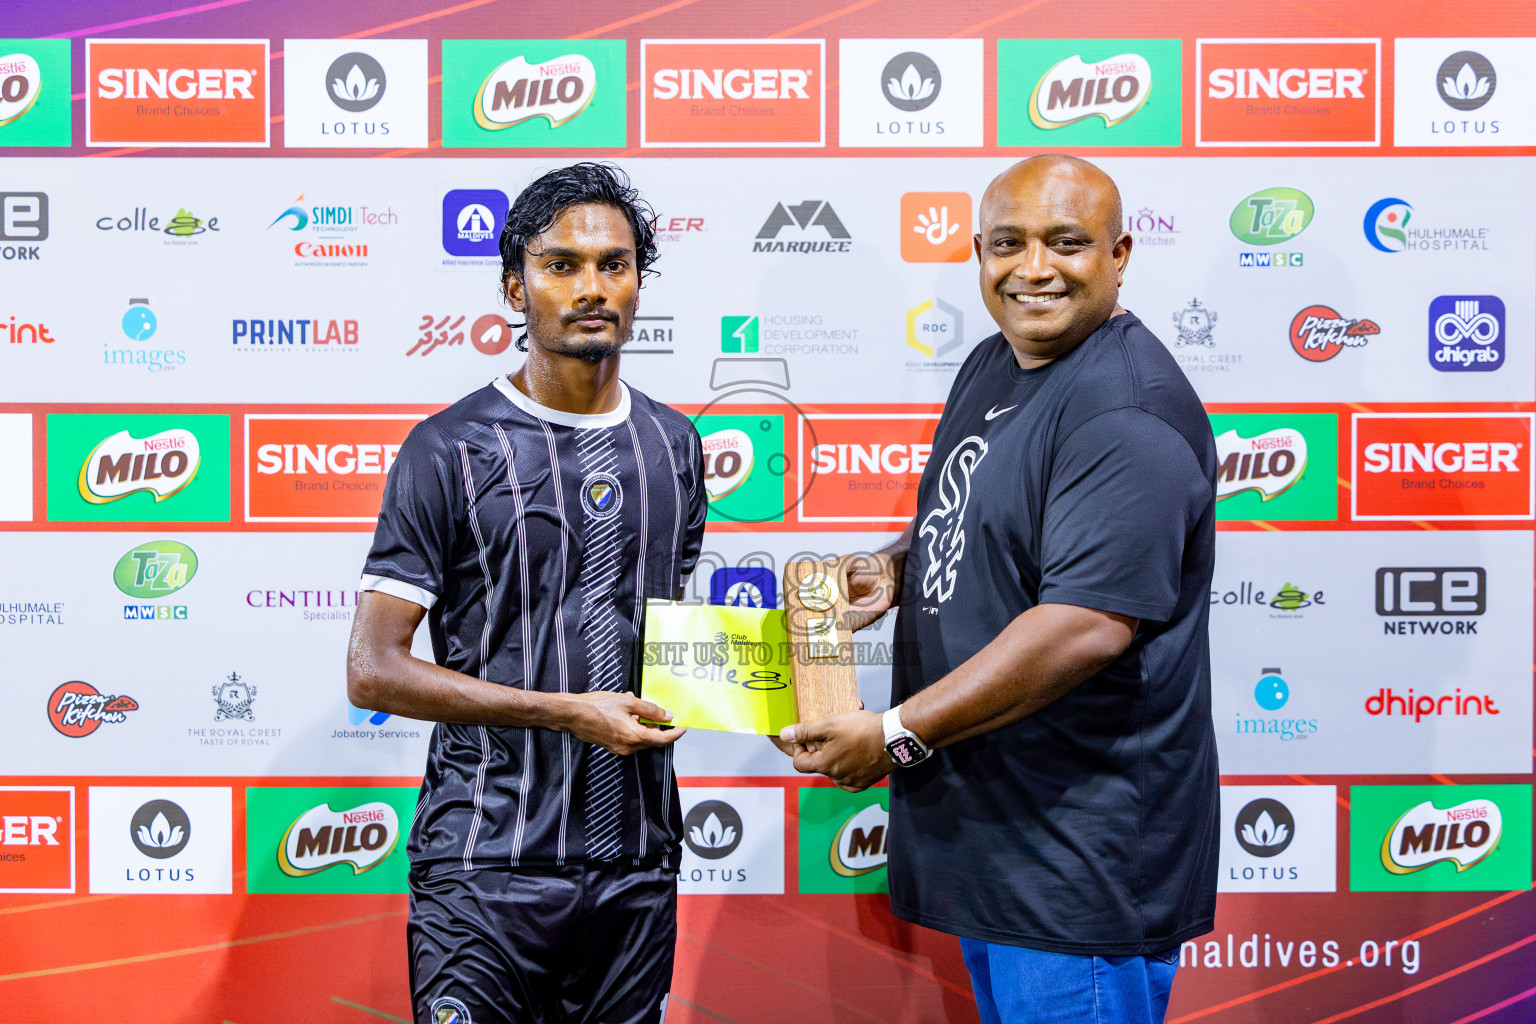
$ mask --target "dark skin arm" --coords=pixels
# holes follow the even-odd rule
[[[958,668],[901,705],[901,723],[934,749],[1008,725],[1049,705],[1119,657],[1129,645],[1139,624],[1137,619],[1073,605],[1041,604],[1017,616],[999,635]],[[885,752],[880,715],[860,710],[786,728],[779,739],[790,748],[798,772],[825,774],[844,789],[861,790],[885,777],[894,767]],[[848,578],[858,629],[875,619],[899,600],[900,571],[911,541],[911,526],[896,542],[878,554],[878,569]]]
[[[413,657],[410,650],[413,636],[427,611],[419,605],[387,594],[370,591],[361,593],[348,648],[347,675],[348,699],[358,707],[420,720],[475,725],[534,727],[566,732],[623,756],[644,748],[668,746],[687,732],[682,729],[663,730],[639,720],[670,721],[670,712],[628,693],[598,692],[579,694],[541,693],[483,681]]]

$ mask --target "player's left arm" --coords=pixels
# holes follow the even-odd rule
[[[705,469],[702,452],[702,443],[696,429],[689,424],[680,483],[688,500],[687,516],[681,548],[678,553],[679,566],[677,586],[674,601],[683,599],[687,581],[697,566],[708,512],[708,495],[705,485]]]

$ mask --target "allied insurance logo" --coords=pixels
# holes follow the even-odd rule
[[[448,147],[515,147],[606,148],[626,145],[625,40],[443,40],[443,146]]]
[[[374,523],[380,510],[385,479],[408,433],[424,417],[414,414],[326,414],[302,416],[281,414],[247,414],[245,421],[245,519],[251,522],[341,522]]]
[[[0,39],[0,147],[69,146],[72,141],[70,104],[71,59],[69,39]]]
[[[1114,39],[1046,40],[1004,39],[998,41],[998,144],[1004,146],[1176,146],[1181,143],[1182,123],[1181,68],[1182,41],[1175,39]]]
[[[1524,891],[1531,887],[1531,791],[1530,785],[1459,785],[1455,786],[1354,786],[1350,795],[1350,887],[1352,891]]]
[[[1196,145],[1215,147],[1364,147],[1380,145],[1380,39],[1196,39]]]
[[[265,147],[269,145],[268,40],[86,39],[86,142],[87,146],[215,147]]]
[[[1531,458],[1534,418],[1531,413],[1354,413],[1353,420],[1351,500],[1353,518],[1360,520],[1528,520],[1536,517]]]
[[[825,145],[825,40],[641,40],[641,145],[646,147],[709,148],[819,147]]]

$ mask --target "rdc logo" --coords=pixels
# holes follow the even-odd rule
[[[1505,305],[1497,296],[1439,296],[1430,303],[1428,318],[1428,358],[1433,368],[1445,372],[1486,372],[1496,370],[1503,365],[1505,354]]]

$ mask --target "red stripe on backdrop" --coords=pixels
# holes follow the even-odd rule
[[[1449,1024],[1466,1024],[1483,1018],[1499,1010],[1536,995],[1536,987],[1533,987],[1472,1014],[1458,1019]]]
[[[1330,1024],[1350,1018],[1368,1010],[1399,1000],[1503,956],[1536,940],[1536,933],[1524,938],[1408,988],[1377,999],[1354,1008],[1313,1022],[1313,1024]]]

